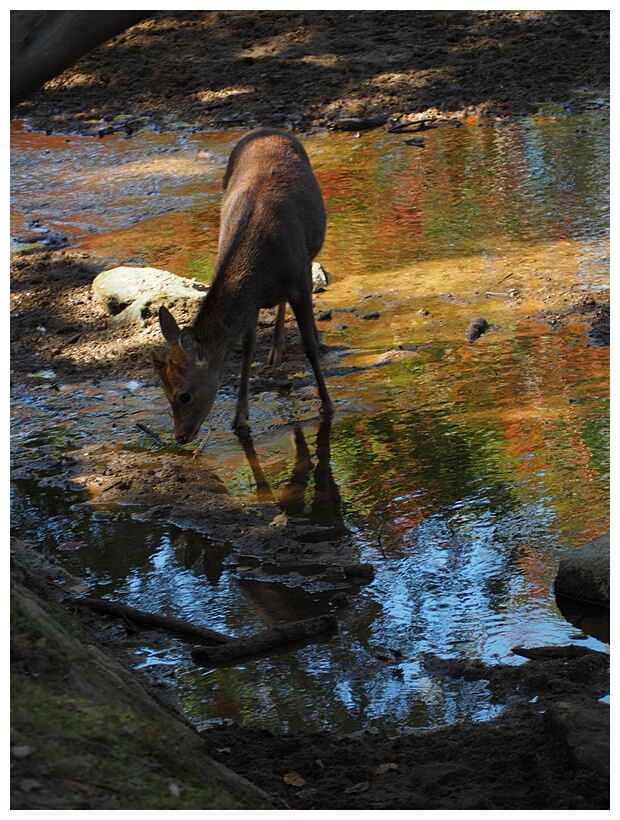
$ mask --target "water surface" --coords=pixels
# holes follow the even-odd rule
[[[200,726],[224,718],[286,730],[424,727],[499,713],[483,683],[436,678],[423,671],[423,653],[519,664],[512,646],[575,643],[606,647],[569,624],[556,607],[552,586],[561,555],[609,529],[609,350],[590,345],[583,325],[575,321],[555,327],[534,318],[544,310],[608,289],[608,118],[601,110],[574,118],[533,118],[505,125],[477,122],[425,132],[423,148],[406,145],[402,134],[316,134],[305,141],[326,199],[330,228],[320,260],[334,281],[317,299],[317,312],[332,311],[320,324],[325,342],[350,348],[342,374],[328,380],[337,408],[330,435],[331,476],[340,493],[339,519],[349,532],[356,560],[374,565],[375,580],[355,590],[337,633],[308,646],[215,669],[198,668],[181,641],[165,650],[145,636],[140,663],[169,674],[181,693],[187,714]],[[135,383],[45,385],[17,388],[13,397],[13,530],[21,539],[34,541],[102,595],[157,612],[169,612],[224,632],[241,635],[275,622],[333,610],[330,596],[312,584],[312,567],[295,587],[273,567],[269,583],[252,580],[253,557],[238,555],[234,543],[142,520],[139,509],[106,509],[84,495],[32,482],[32,463],[48,478],[63,469],[57,458],[97,454],[104,475],[107,454],[124,447],[143,448],[145,470],[159,470],[167,455],[149,447],[135,427],[136,420],[168,429],[161,390]],[[210,280],[216,246],[221,179],[227,155],[242,131],[97,139],[48,137],[14,127],[12,237],[24,239],[59,230],[75,245],[123,263],[136,262]],[[267,393],[252,397],[254,443],[263,473],[275,493],[291,477],[294,423],[298,423],[314,463],[318,426],[313,387],[301,385],[287,398]],[[234,397],[223,394],[215,405],[205,462],[250,509],[256,500],[256,478],[228,426]],[[477,316],[484,316],[493,328],[473,344],[465,342],[465,327]],[[304,513],[310,517],[316,488],[310,477]]]

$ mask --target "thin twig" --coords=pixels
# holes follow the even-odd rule
[[[200,455],[210,437],[211,432],[208,432],[203,438],[199,444],[195,449],[192,454],[192,458],[195,458]]]
[[[137,422],[135,426],[155,441],[161,446],[165,446],[165,444],[156,432],[152,431],[147,425]]]
[[[378,535],[377,540],[379,549],[384,559],[388,559],[383,548],[381,538],[384,527],[386,522],[384,522],[381,526]]]
[[[500,284],[513,275],[512,271],[511,273],[507,274],[507,275],[497,282],[496,282],[494,286],[496,286]]]

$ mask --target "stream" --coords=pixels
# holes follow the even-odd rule
[[[325,475],[331,489],[327,514],[359,563],[372,565],[375,579],[354,589],[338,630],[310,644],[215,668],[199,667],[181,640],[162,644],[141,632],[136,663],[177,688],[186,715],[200,728],[228,719],[280,732],[433,727],[464,719],[487,720],[502,712],[482,681],[449,680],[426,673],[423,653],[507,664],[523,663],[511,648],[575,643],[608,652],[608,637],[588,635],[564,619],[554,599],[553,583],[561,555],[609,530],[609,349],[592,344],[581,322],[551,323],[539,319],[559,294],[566,305],[609,289],[609,113],[599,107],[576,117],[539,116],[506,123],[474,121],[424,131],[423,144],[407,144],[408,133],[319,133],[303,139],[327,203],[328,235],[319,260],[333,280],[316,298],[315,311],[325,344],[346,351],[341,369],[327,381],[337,409],[329,434],[327,473],[309,470],[299,513],[311,521],[325,514]],[[256,556],[237,554],[234,542],[151,519],[139,509],[112,507],[53,484],[64,459],[87,453],[102,465],[121,449],[140,452],[144,470],[157,470],[166,456],[137,432],[136,421],[164,431],[171,425],[161,388],[111,376],[108,382],[42,383],[14,385],[11,403],[11,534],[35,545],[85,583],[90,594],[156,612],[166,612],[223,632],[243,635],[277,622],[334,611],[333,591],[311,582],[312,566],[298,566],[296,585],[274,565],[268,582],[255,579]],[[216,252],[222,177],[227,157],[243,131],[149,133],[102,139],[41,134],[12,123],[11,250],[33,247],[52,238],[119,264],[145,265],[210,282]],[[325,432],[314,415],[314,385],[302,381],[296,399],[270,392],[251,397],[253,441],[262,472],[274,494],[290,479],[295,452],[305,448],[315,466]],[[207,425],[210,435],[204,458],[232,496],[256,504],[256,476],[228,423],[235,395],[222,392]],[[473,343],[464,339],[470,320],[483,315],[491,328]],[[32,461],[41,465],[33,481]]]

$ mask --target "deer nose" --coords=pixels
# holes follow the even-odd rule
[[[185,444],[187,439],[185,435],[177,435],[176,437],[176,441],[180,444]]]

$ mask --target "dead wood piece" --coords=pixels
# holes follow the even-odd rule
[[[117,617],[121,617],[130,621],[173,632],[188,638],[196,639],[209,643],[223,644],[229,641],[229,637],[223,634],[207,628],[198,626],[174,617],[170,617],[147,612],[117,602],[88,598],[80,598],[75,600],[75,605],[88,608],[94,611]]]
[[[193,653],[193,657],[196,662],[207,665],[228,662],[243,657],[260,653],[288,643],[313,637],[336,627],[337,621],[334,615],[324,615],[311,619],[283,624],[248,637],[229,640],[225,645],[221,646],[196,649]]]

